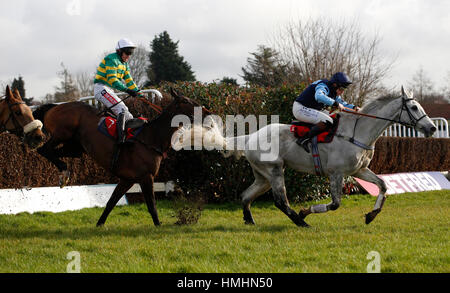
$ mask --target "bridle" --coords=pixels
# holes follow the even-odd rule
[[[12,107],[18,105],[25,104],[25,102],[19,102],[11,103],[6,102],[8,106],[9,110],[9,114],[8,118],[5,122],[0,125],[0,133],[7,131],[11,133],[15,134],[19,136],[23,136],[24,132],[24,127],[21,126],[18,121],[16,117],[13,113],[14,113]],[[14,126],[14,129],[8,129],[6,125],[7,125],[10,120],[11,120]]]
[[[415,99],[409,98],[411,99],[409,99],[402,98],[402,108],[397,120],[399,121],[393,121],[393,122],[409,127],[415,128],[419,122],[421,120],[427,117],[429,116],[426,114],[425,114],[421,117],[417,119],[414,116],[411,112],[409,108],[407,107],[406,103]],[[413,123],[413,124],[400,121],[402,114],[405,109],[410,119]]]
[[[411,98],[405,99],[407,98],[402,97],[402,107],[399,114],[396,119],[391,119],[377,116],[368,114],[360,113],[350,110],[345,109],[341,111],[343,112],[370,118],[388,121],[390,122],[397,123],[404,126],[409,127],[415,128],[420,121],[429,116],[426,114],[419,118],[415,118],[411,111],[407,106],[407,102],[415,100]],[[339,136],[364,149],[369,150],[373,150],[375,149],[374,145],[368,146],[361,142],[355,140],[356,128],[361,117],[356,119],[355,123],[352,137],[347,137],[343,135],[337,134]],[[401,121],[401,118],[404,111],[407,113],[410,119],[410,122]]]
[[[391,119],[372,115],[368,114],[360,113],[350,110],[344,109],[343,112],[352,114],[371,118],[388,121],[395,123],[396,123],[409,127],[415,128],[419,121],[429,116],[426,114],[419,118],[418,119],[414,117],[410,110],[407,106],[406,103],[413,100],[412,98],[406,99],[402,97],[402,107],[397,119]],[[411,121],[412,122],[407,122],[401,121],[401,116],[402,118],[403,111],[406,111]]]

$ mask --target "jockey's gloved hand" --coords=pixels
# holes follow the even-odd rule
[[[127,94],[133,97],[136,97],[138,94],[139,93],[133,90],[127,89],[126,92]]]
[[[336,101],[335,102],[332,106],[333,111],[334,110],[338,110],[341,111],[345,109],[345,107],[341,104]]]
[[[137,95],[138,97],[142,98],[146,98],[145,94],[143,92],[139,91],[138,90]]]
[[[361,109],[360,108],[356,106],[352,109],[357,112]]]

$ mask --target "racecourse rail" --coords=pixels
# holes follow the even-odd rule
[[[396,137],[409,137],[413,138],[418,137],[423,137],[425,136],[414,129],[398,124],[393,124],[384,131],[383,136]],[[435,138],[449,138],[449,132],[448,121],[443,118],[430,118],[436,126],[437,130],[433,136]]]

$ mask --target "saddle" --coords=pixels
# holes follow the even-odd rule
[[[117,120],[112,117],[108,116],[106,117],[102,117],[98,125],[98,130],[103,134],[115,140],[116,141],[118,136],[117,129]],[[142,131],[143,125],[143,124],[137,126],[132,124],[127,123],[126,126],[127,126],[126,135],[126,142],[130,142]],[[137,118],[144,121],[148,121],[148,119],[143,117],[139,117]]]
[[[333,124],[331,128],[324,132],[320,133],[317,137],[317,142],[320,143],[330,143],[332,142],[337,130],[339,123],[340,115],[336,114],[334,114],[330,116],[333,120]],[[296,138],[298,138],[302,137],[307,133],[308,133],[310,129],[314,124],[307,123],[295,120],[291,122],[291,124],[290,131],[294,134]]]
[[[116,169],[118,160],[122,145],[117,143],[118,138],[117,119],[108,116],[106,117],[102,117],[98,125],[98,130],[103,134],[109,137],[115,141],[112,159],[111,162],[111,170],[113,171]],[[126,134],[125,143],[132,142],[137,135],[142,131],[143,127],[148,120],[147,118],[141,117],[137,117],[139,118],[127,121],[126,126]]]
[[[326,131],[319,134],[311,139],[311,146],[312,158],[313,158],[316,175],[323,176],[323,171],[319,152],[318,143],[328,143],[332,142],[337,130],[339,123],[340,116],[336,114],[329,116],[333,119],[333,123],[331,128]],[[313,124],[306,123],[298,121],[292,121],[290,129],[294,134],[297,138],[303,137],[309,131]]]

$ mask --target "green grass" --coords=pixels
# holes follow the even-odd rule
[[[169,201],[158,201],[158,210],[163,226],[154,227],[145,205],[116,207],[103,228],[96,228],[95,224],[103,209],[98,208],[54,214],[44,213],[9,215],[0,215],[0,272],[51,272],[64,273],[69,262],[66,257],[69,252],[78,251],[81,256],[81,272],[175,272],[179,273],[212,272],[262,272],[348,272],[365,273],[368,264],[367,255],[372,250],[381,254],[381,272],[412,273],[450,272],[449,222],[450,216],[450,190],[438,192],[414,193],[390,196],[386,202],[384,209],[370,225],[364,225],[364,214],[372,209],[376,198],[366,195],[351,196],[342,200],[342,205],[337,211],[308,217],[307,222],[313,227],[309,229],[298,228],[280,211],[269,202],[256,202],[252,209],[257,226],[248,226],[243,224],[241,207],[237,204],[206,205],[198,224],[188,226],[177,226]],[[301,207],[293,204],[296,211]]]

